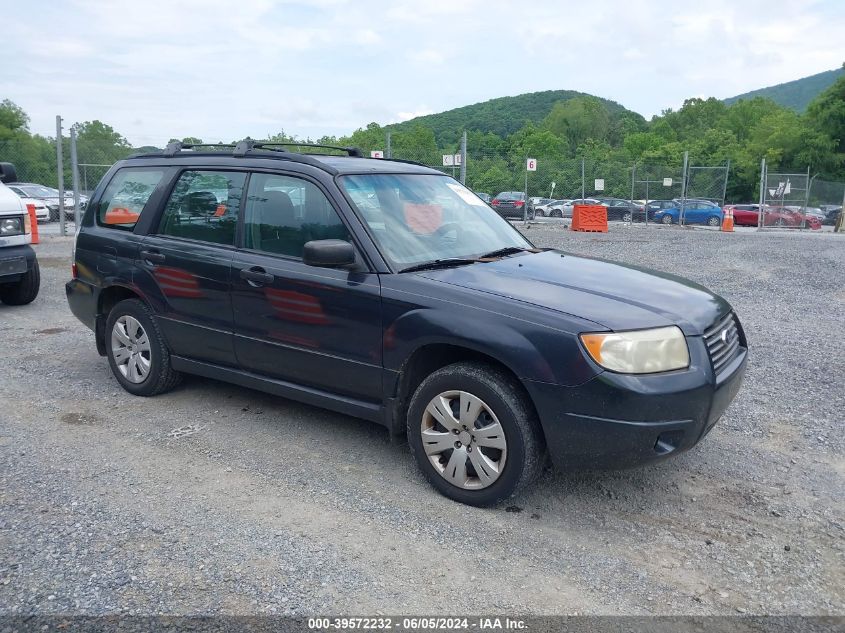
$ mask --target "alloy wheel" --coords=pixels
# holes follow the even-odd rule
[[[672,224],[672,217],[669,215],[664,215],[661,220],[662,223],[668,225],[668,224]]]
[[[466,391],[453,390],[441,393],[433,398],[425,408],[421,423],[422,442],[426,455],[437,473],[453,485],[461,489],[476,490],[486,488],[494,483],[501,475],[507,458],[507,443],[503,428],[492,409],[478,397]]]
[[[149,374],[151,367],[151,348],[148,335],[138,320],[128,315],[123,315],[116,320],[113,327],[111,337],[111,351],[116,366],[124,378],[133,383],[138,384],[143,382]]]

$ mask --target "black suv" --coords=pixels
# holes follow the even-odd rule
[[[729,303],[700,286],[673,276],[537,248],[474,194],[448,175],[408,162],[363,158],[354,148],[341,155],[293,153],[280,146],[247,141],[224,151],[204,152],[173,144],[163,154],[131,157],[114,165],[94,192],[76,240],[72,279],[65,287],[72,312],[95,333],[96,346],[125,390],[146,397],[174,388],[182,371],[227,381],[378,422],[397,437],[405,436],[420,467],[437,490],[454,499],[474,505],[494,504],[530,483],[541,471],[547,454],[561,468],[619,467],[656,460],[692,447],[710,430],[739,390],[747,359],[745,336]]]

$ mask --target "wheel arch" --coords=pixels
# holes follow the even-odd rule
[[[389,427],[392,435],[401,437],[405,436],[407,427],[405,421],[412,396],[424,379],[432,373],[444,367],[461,362],[478,362],[499,370],[512,378],[524,396],[528,405],[535,410],[533,400],[516,371],[504,361],[486,350],[482,350],[464,343],[442,342],[430,342],[418,346],[407,358],[400,369],[390,419]]]
[[[100,356],[106,356],[105,335],[105,328],[108,315],[115,305],[126,299],[138,299],[149,305],[148,301],[138,289],[124,284],[112,284],[101,289],[97,298],[97,309],[95,327],[95,339],[97,350]]]

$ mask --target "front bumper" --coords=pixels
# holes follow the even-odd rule
[[[29,244],[9,246],[3,246],[0,250],[0,283],[5,283],[18,281],[22,275],[32,269],[36,261],[36,256],[35,252]]]
[[[663,459],[693,447],[710,431],[738,392],[743,380],[747,362],[747,349],[743,348],[716,378],[714,374],[702,342],[699,350],[691,348],[691,367],[686,370],[646,376],[624,375],[605,371],[577,388],[530,381],[524,383],[533,400],[541,421],[550,455],[556,467],[562,470],[625,468]]]

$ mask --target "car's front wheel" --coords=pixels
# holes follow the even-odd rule
[[[419,466],[429,481],[439,492],[456,501],[477,506],[489,506],[508,498],[533,482],[542,471],[545,449],[539,423],[533,408],[516,380],[494,366],[473,362],[449,365],[429,375],[417,389],[410,403],[407,420],[407,429],[410,446]]]
[[[711,216],[708,220],[708,225],[712,227],[715,227],[720,226],[721,222],[720,218],[716,216]]]
[[[106,346],[109,363],[113,373],[123,388],[134,395],[149,396],[160,394],[174,388],[181,380],[181,374],[171,368],[169,351],[149,308],[139,299],[127,299],[117,304],[109,313],[106,329]]]
[[[625,212],[622,217],[623,222],[629,223],[633,221],[633,216],[631,212]]]
[[[667,214],[665,214],[661,219],[662,224],[667,225],[671,225],[673,222],[672,216]]]
[[[558,218],[562,218],[563,216],[562,211],[559,209],[552,209],[550,213],[550,217]]]

